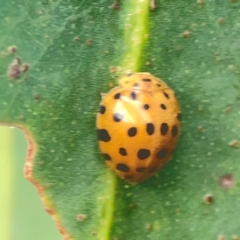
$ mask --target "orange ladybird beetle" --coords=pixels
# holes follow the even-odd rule
[[[96,123],[97,127],[99,146],[102,154],[108,166],[122,178],[133,183],[138,183],[153,175],[161,169],[168,161],[176,145],[179,134],[181,116],[180,107],[172,89],[171,89],[161,80],[146,72],[140,72],[138,73],[131,73],[123,77],[119,81],[119,86],[109,91],[103,98],[100,105]]]

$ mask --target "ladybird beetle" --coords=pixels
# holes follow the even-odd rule
[[[123,77],[119,81],[119,86],[111,90],[102,97],[96,121],[99,145],[102,155],[106,161],[107,165],[121,177],[129,182],[136,183],[140,182],[153,175],[161,169],[168,161],[176,145],[179,134],[181,116],[180,107],[172,89],[171,89],[161,80],[146,72],[138,72],[140,73],[129,74]]]

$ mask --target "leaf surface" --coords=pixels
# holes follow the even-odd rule
[[[2,1],[0,12],[1,19],[0,28],[2,37],[0,41],[1,56],[0,61],[0,122],[7,124],[23,126],[36,152],[29,151],[28,160],[25,170],[27,177],[36,184],[49,211],[53,215],[65,239],[126,239],[130,240],[187,239],[216,239],[220,233],[230,238],[234,234],[240,234],[238,211],[240,200],[238,181],[240,177],[239,148],[235,146],[240,134],[240,79],[239,65],[240,3],[231,1],[206,1],[204,5],[193,1],[156,1],[157,8],[151,12],[147,1],[122,1],[119,10],[111,9],[112,1],[32,1]],[[175,91],[181,105],[183,118],[181,135],[178,146],[169,164],[156,176],[138,185],[132,186],[119,179],[107,169],[97,147],[95,127],[95,119],[101,93],[106,92],[116,85],[116,76],[128,71],[148,71],[166,81]],[[228,173],[227,181],[234,185],[228,190],[221,187],[220,178]],[[215,203],[209,204],[204,203],[205,194],[212,194]],[[18,49],[15,54],[8,52],[13,50],[13,44]],[[25,63],[29,65],[28,71],[23,72]],[[18,66],[20,72],[15,77]],[[13,68],[13,62],[17,67]]]

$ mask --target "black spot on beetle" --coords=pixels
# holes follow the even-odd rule
[[[99,142],[100,141],[108,142],[112,139],[111,138],[107,130],[105,129],[98,129],[97,132]]]
[[[167,154],[168,150],[167,152],[167,149],[163,148],[165,149],[160,150],[157,155],[158,158],[161,159],[165,158]]]
[[[119,113],[115,113],[113,116],[114,121],[116,122],[120,122],[124,117],[123,115]]]
[[[168,124],[166,123],[162,123],[160,129],[160,131],[162,135],[166,135],[168,131]]]
[[[155,129],[153,124],[151,123],[147,123],[146,128],[146,133],[147,131],[148,135],[152,135],[154,133],[154,129]]]
[[[173,126],[172,129],[172,135],[173,137],[177,136],[178,132],[178,130],[177,126]]]
[[[106,107],[102,105],[100,105],[99,109],[99,113],[104,114],[106,110]]]
[[[168,99],[169,99],[169,94],[168,94],[165,92],[163,92],[164,96]]]
[[[166,110],[166,105],[164,104],[160,104],[160,107],[164,110]]]
[[[141,168],[137,168],[136,171],[139,172],[145,172],[146,168],[144,167],[139,167]]]
[[[153,168],[150,168],[149,172],[152,173],[157,171],[157,168],[155,167],[151,167]]]
[[[137,94],[134,92],[131,93],[131,98],[134,100],[136,100]]]
[[[149,109],[149,105],[148,104],[144,104],[143,107],[145,110]]]
[[[150,155],[150,150],[146,149],[140,149],[137,154],[138,158],[141,160],[143,160],[149,157]]]
[[[104,160],[111,160],[111,158],[109,154],[103,153],[102,152],[102,156],[106,159]]]
[[[141,80],[145,81],[143,82],[151,82],[151,79],[145,78]]]
[[[125,175],[124,178],[127,179],[133,179],[134,177],[130,175]]]
[[[122,94],[118,93],[114,95],[114,99],[118,99],[122,96],[120,95]]]
[[[119,148],[119,153],[123,156],[127,156],[127,152],[125,148]]]
[[[177,118],[180,122],[182,120],[181,115],[181,113],[179,113],[177,114]]]
[[[129,168],[126,164],[120,163],[118,165],[117,163],[116,169],[123,172],[129,172],[130,169]]]
[[[137,128],[135,127],[131,127],[133,128],[129,128],[128,133],[129,138],[130,137],[134,137],[137,133]]]

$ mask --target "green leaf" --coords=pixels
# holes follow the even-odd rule
[[[113,1],[102,0],[98,1],[20,1],[17,6],[14,1],[1,1],[0,18],[0,28],[2,35],[0,46],[2,52],[0,60],[0,122],[22,126],[35,141],[35,158],[29,153],[28,164],[25,170],[27,177],[37,185],[42,198],[61,229],[65,239],[126,239],[130,240],[187,239],[215,239],[221,234],[230,239],[233,234],[240,235],[238,211],[240,200],[238,180],[240,176],[240,166],[238,162],[240,151],[237,147],[240,133],[240,79],[239,65],[240,3],[233,1],[192,1],[156,1],[157,8],[151,12],[147,0],[138,1],[126,0],[121,2],[119,10],[111,8]],[[101,93],[109,91],[117,82],[116,76],[128,71],[147,71],[161,78],[174,89],[181,105],[183,117],[181,135],[178,146],[169,164],[156,176],[138,185],[133,186],[121,180],[109,171],[99,153],[95,133],[95,119]],[[8,53],[14,50],[14,44],[17,49],[16,53]],[[207,194],[212,195],[204,199]]]

